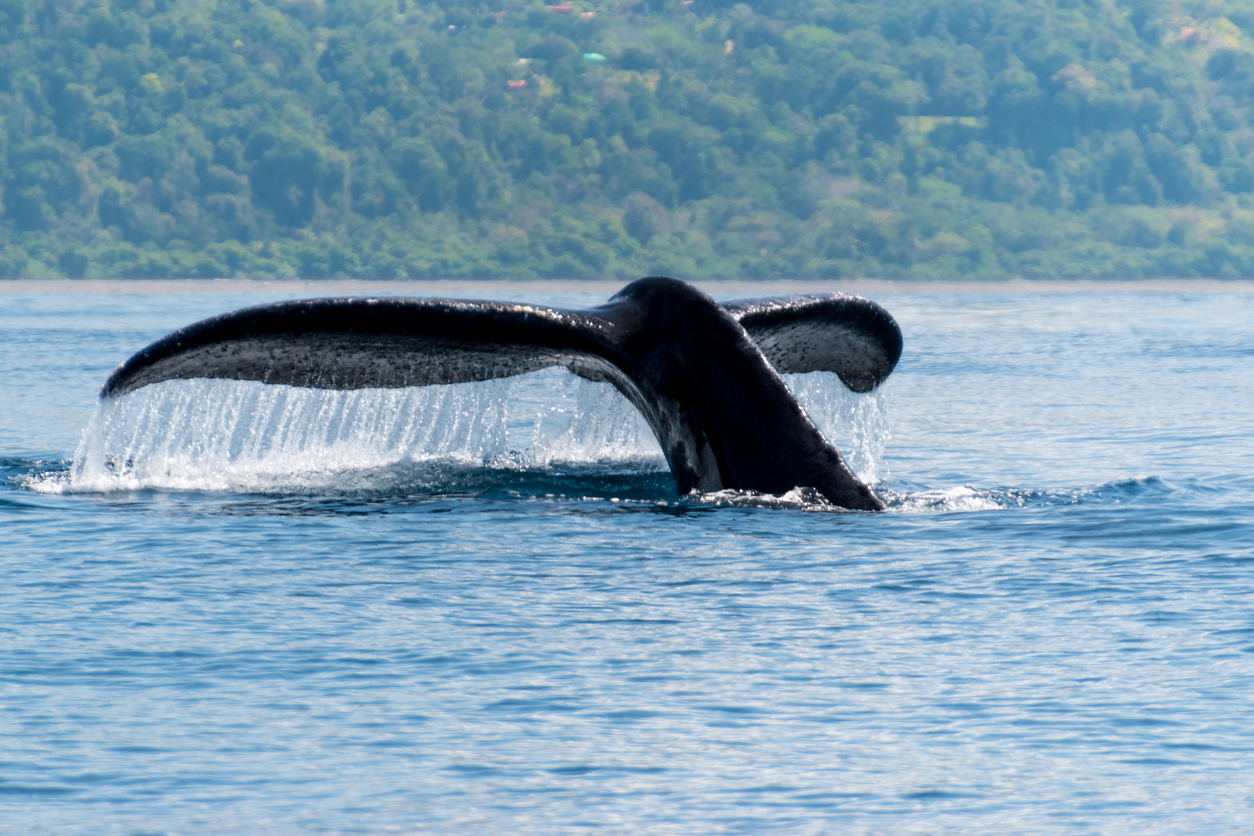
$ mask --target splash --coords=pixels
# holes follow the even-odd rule
[[[870,394],[856,394],[843,385],[833,372],[784,375],[785,382],[825,437],[840,450],[850,468],[863,482],[873,485],[888,479],[887,471],[882,476],[880,470],[886,446],[891,437],[889,418],[889,386],[882,386]]]
[[[611,384],[591,382],[558,368],[513,379],[530,384],[526,397],[519,386],[517,403],[511,403],[511,411],[521,416],[520,425],[531,414],[530,444],[518,460],[529,467],[547,467],[559,463],[651,462],[657,469],[666,470],[663,453],[643,416]],[[526,432],[516,432],[515,437],[528,437]]]
[[[399,489],[438,484],[442,476],[470,468],[521,471],[575,465],[644,472],[667,470],[662,452],[642,416],[610,384],[587,381],[559,368],[488,382],[401,389],[371,389],[340,392],[217,380],[172,381],[150,386],[117,400],[102,401],[84,433],[69,471],[35,488],[46,491],[101,492],[150,488],[246,492],[292,492]],[[861,478],[874,480],[887,437],[887,414],[879,395],[854,396],[832,375],[789,375],[788,383],[823,432],[838,443]]]

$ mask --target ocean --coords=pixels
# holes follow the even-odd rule
[[[830,374],[794,375],[788,383],[832,442],[890,505],[880,514],[817,507],[804,496],[679,495],[648,429],[616,391],[554,369],[504,381],[421,389],[332,393],[220,381],[160,383],[103,407],[96,396],[111,369],[156,338],[205,316],[271,300],[335,294],[334,286],[229,283],[23,284],[0,289],[0,831],[17,834],[392,833],[559,834],[1249,833],[1254,826],[1254,289],[1245,284],[844,285],[884,304],[904,329],[904,357],[877,393],[853,396]],[[356,291],[597,305],[617,284],[364,285]],[[775,294],[781,285],[704,285],[720,299]]]

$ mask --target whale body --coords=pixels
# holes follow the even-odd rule
[[[692,286],[668,277],[649,277],[627,285],[602,306],[586,310],[482,301],[400,298],[336,298],[284,302],[248,308],[197,322],[166,336],[129,358],[104,383],[101,398],[116,398],[150,384],[173,379],[224,378],[323,389],[388,388],[481,381],[562,365],[584,378],[612,383],[642,414],[657,438],[680,492],[738,489],[778,495],[798,487],[814,489],[834,505],[857,510],[882,510],[885,505],[850,469],[788,390],[780,374],[821,370],[835,372],[852,391],[870,392],[889,376],[902,352],[902,332],[887,311],[869,300],[837,293],[720,303]]]

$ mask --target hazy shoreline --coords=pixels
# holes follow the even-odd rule
[[[511,289],[545,293],[613,291],[628,283],[620,280],[560,279],[508,280],[455,279],[437,280],[334,280],[166,279],[76,279],[54,280],[0,279],[0,294],[68,294],[72,293],[157,295],[181,293],[244,292],[289,292],[293,295],[335,295],[377,293],[429,296],[465,296]],[[784,280],[699,280],[692,283],[710,293],[735,292],[739,287],[752,294],[778,294],[838,291],[852,293],[944,293],[1177,292],[1223,293],[1254,293],[1254,280],[1190,279],[1092,280],[1033,280],[977,281],[963,280],[909,281],[870,279],[828,280]]]

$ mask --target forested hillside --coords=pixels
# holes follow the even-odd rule
[[[410,0],[0,0],[0,276],[633,276],[660,271],[684,277],[1254,276],[1254,3],[1246,0],[767,0],[749,5],[697,0],[609,0],[554,6],[510,0],[435,3]]]

